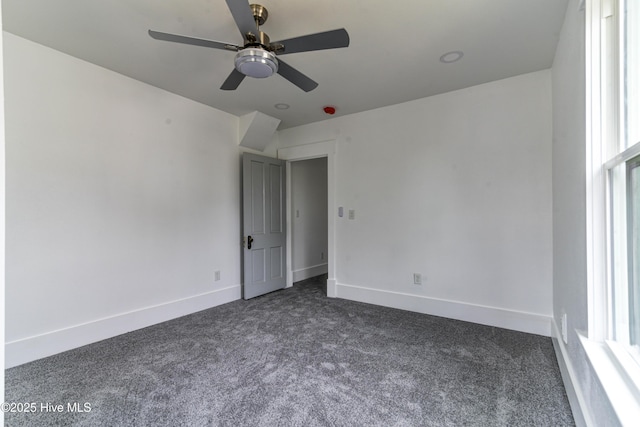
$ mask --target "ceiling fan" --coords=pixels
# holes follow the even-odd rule
[[[306,92],[313,90],[318,86],[316,82],[275,56],[288,54],[345,47],[349,46],[349,36],[345,28],[296,37],[271,43],[268,35],[260,30],[260,26],[264,24],[269,16],[266,8],[257,4],[249,4],[247,0],[226,0],[227,4],[243,38],[243,46],[233,44],[172,34],[149,30],[149,34],[153,39],[206,47],[237,52],[235,59],[235,67],[222,85],[220,89],[225,90],[235,90],[246,76],[257,78],[265,78],[277,73]]]

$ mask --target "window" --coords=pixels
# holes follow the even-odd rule
[[[627,200],[629,205],[627,222],[628,224],[628,235],[629,241],[628,248],[630,303],[630,343],[633,347],[637,356],[640,343],[640,155],[628,163],[627,184],[629,190]]]
[[[603,17],[601,65],[602,93],[602,140],[606,186],[607,230],[608,301],[605,338],[621,346],[640,364],[640,1],[633,0],[604,0],[602,4]]]
[[[640,154],[633,157],[622,155],[612,161],[608,168],[610,201],[609,205],[611,222],[610,231],[610,248],[609,252],[611,269],[610,280],[612,307],[611,308],[610,337],[618,343],[622,344],[640,360],[640,174]]]
[[[640,168],[640,0],[585,0],[586,123],[587,189],[586,195],[588,308],[588,337],[578,334],[581,344],[619,422],[623,425],[636,425],[640,415]]]

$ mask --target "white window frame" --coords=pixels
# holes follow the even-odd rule
[[[609,208],[610,192],[609,170],[640,154],[640,145],[637,144],[617,155],[620,129],[619,115],[622,101],[618,90],[621,79],[621,71],[619,65],[619,45],[621,30],[619,23],[618,0],[585,0],[586,22],[586,112],[587,220],[588,337],[581,337],[581,343],[622,425],[633,425],[640,418],[640,366],[623,345],[611,339],[613,330],[611,273],[612,269],[610,251],[612,241],[610,232],[611,220]]]

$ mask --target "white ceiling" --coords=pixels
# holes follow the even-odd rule
[[[246,78],[235,92],[220,91],[220,87],[233,68],[234,52],[152,40],[147,33],[148,29],[242,45],[241,37],[224,0],[2,0],[4,30],[114,71],[238,116],[257,111],[281,119],[280,129],[326,119],[322,106],[335,105],[339,116],[420,98],[551,67],[568,0],[325,0],[315,1],[261,0],[269,12],[268,21],[260,28],[274,41],[327,30],[346,28],[352,40],[348,48],[292,54],[285,57],[288,63],[320,84],[307,94],[278,75],[263,79]],[[464,51],[461,61],[446,65],[438,60],[449,51]],[[273,106],[279,103],[290,104],[289,110],[278,110]]]

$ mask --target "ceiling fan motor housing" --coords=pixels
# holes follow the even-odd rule
[[[270,39],[267,34],[259,30],[259,26],[263,25],[266,21],[268,17],[268,13],[267,9],[260,5],[251,3],[250,7],[256,24],[256,33],[245,33],[245,44],[244,48],[238,52],[235,58],[235,68],[244,75],[256,78],[265,78],[270,76],[277,72],[278,68],[278,62],[274,53],[270,52]]]

